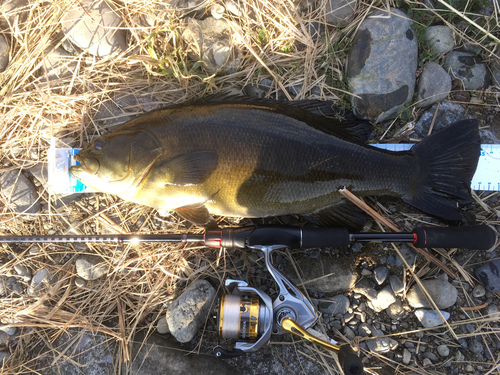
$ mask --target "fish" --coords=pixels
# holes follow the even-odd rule
[[[407,151],[394,152],[373,147],[365,143],[371,128],[370,124],[357,120],[351,114],[339,119],[339,111],[331,102],[312,100],[290,102],[251,98],[215,96],[190,102],[172,105],[149,112],[131,120],[87,144],[74,158],[81,164],[71,168],[71,173],[84,184],[98,191],[115,194],[125,200],[167,211],[175,211],[182,217],[198,225],[207,225],[215,215],[254,218],[294,214],[303,216],[316,225],[358,228],[364,224],[365,215],[338,192],[345,187],[357,196],[375,195],[400,197],[403,201],[424,212],[447,222],[458,223],[467,220],[466,212],[473,202],[469,186],[481,154],[477,120],[460,121],[425,138]]]

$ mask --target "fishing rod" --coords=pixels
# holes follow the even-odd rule
[[[244,280],[230,279],[226,280],[224,285],[233,292],[223,294],[218,305],[217,324],[220,338],[238,340],[231,349],[218,345],[213,348],[214,355],[218,358],[234,357],[257,351],[269,343],[272,334],[290,333],[336,353],[344,374],[349,375],[363,375],[364,365],[349,344],[339,345],[336,341],[313,328],[318,319],[318,314],[313,304],[298,288],[272,265],[271,254],[274,250],[285,248],[303,249],[322,247],[346,247],[352,242],[411,242],[417,247],[452,247],[485,250],[491,249],[496,244],[498,237],[497,233],[492,227],[485,225],[454,227],[420,227],[406,233],[349,233],[346,228],[333,228],[278,226],[262,226],[206,230],[204,234],[153,234],[86,235],[34,236],[0,236],[0,243],[12,242],[25,243],[39,242],[44,243],[88,242],[93,243],[188,242],[203,242],[206,247],[221,247],[233,249],[253,249],[263,252],[266,267],[278,286],[279,294],[275,300],[259,288],[249,286]]]
[[[340,228],[277,226],[270,225],[264,226],[219,229],[215,230],[206,230],[204,234],[128,234],[106,235],[62,235],[40,236],[0,236],[0,243],[124,243],[159,242],[203,242],[206,247],[221,247],[233,249],[241,249],[259,245],[281,245],[295,249],[303,249],[323,247],[346,247],[353,242],[405,242],[421,248],[460,248],[482,250],[489,250],[496,244],[498,235],[492,227],[485,225],[449,227],[417,227],[412,232],[394,233],[351,233],[345,228]]]

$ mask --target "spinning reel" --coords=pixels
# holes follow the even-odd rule
[[[222,296],[220,303],[217,318],[220,338],[242,340],[236,342],[233,350],[229,351],[219,346],[214,348],[215,357],[224,358],[238,356],[250,352],[255,352],[267,344],[270,340],[271,334],[278,334],[291,333],[338,354],[339,361],[345,375],[359,375],[363,373],[363,366],[360,359],[348,345],[339,346],[335,341],[323,335],[328,341],[319,337],[319,332],[307,329],[313,326],[317,319],[315,308],[296,286],[292,283],[271,264],[271,254],[274,250],[287,247],[283,245],[275,245],[267,246],[258,245],[250,247],[264,252],[266,266],[279,287],[279,295],[274,302],[267,294],[257,288],[251,287],[245,282],[240,280],[228,279],[225,283],[226,287],[234,287],[233,292]]]

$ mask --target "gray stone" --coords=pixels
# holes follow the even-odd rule
[[[477,354],[481,354],[483,350],[483,346],[482,343],[475,339],[471,339],[469,343],[469,349],[472,353]]]
[[[0,325],[0,331],[2,331],[7,334],[11,336],[15,334],[17,330],[16,327],[9,327],[6,325]]]
[[[367,323],[361,323],[358,327],[358,334],[363,337],[367,337],[371,336],[373,329],[373,327]]]
[[[411,354],[409,350],[405,348],[403,352],[403,363],[405,364],[409,364],[409,363],[411,359]]]
[[[426,358],[424,358],[423,363],[422,363],[424,367],[428,367],[432,366],[432,361],[430,359]]]
[[[429,310],[419,309],[415,311],[415,315],[421,323],[425,328],[430,328],[438,326],[443,324],[444,322],[441,317],[437,311]],[[450,314],[444,311],[440,311],[445,320],[449,320]]]
[[[440,105],[439,109],[437,113],[433,128],[433,133],[438,131],[458,121],[474,118],[473,117],[465,113],[464,108],[460,105],[444,101]],[[427,136],[431,124],[437,109],[437,104],[434,104],[431,108],[422,114],[422,115],[415,125],[415,131],[410,137],[421,138]]]
[[[447,26],[431,26],[426,29],[425,36],[425,40],[429,45],[433,53],[446,53],[450,51],[454,48],[454,42],[452,30]]]
[[[7,40],[3,34],[0,34],[0,72],[4,71],[8,65],[9,62],[10,46]]]
[[[328,314],[332,316],[339,314],[344,315],[348,309],[350,304],[349,300],[346,296],[342,295],[338,295],[326,300],[320,300],[318,304],[318,310],[324,314]]]
[[[5,14],[7,16],[5,21],[2,16],[0,19],[0,24],[4,25],[6,20],[8,21],[7,26],[11,29],[16,29],[16,27],[22,29],[23,25],[27,18],[29,13],[29,0],[1,0],[0,4],[2,15]]]
[[[403,309],[401,301],[398,299],[385,310],[388,316],[393,320],[398,320],[402,318],[405,313],[405,310]]]
[[[472,53],[467,52],[453,51],[447,57],[444,64],[444,67],[447,71],[452,79],[458,79],[463,83],[465,90],[477,90],[488,87],[490,80],[490,74],[485,64],[480,57]]]
[[[485,287],[480,284],[477,284],[472,291],[472,295],[477,298],[479,298],[484,297],[484,296],[486,293],[486,289],[483,288]]]
[[[490,64],[490,69],[492,76],[492,83],[495,85],[500,86],[500,63],[496,60],[495,59],[491,65]]]
[[[45,51],[44,60],[41,71],[40,76],[42,82],[51,81],[68,77],[72,77],[78,65],[77,59],[61,47],[56,48],[50,47]]]
[[[389,269],[385,266],[380,266],[382,267],[377,267],[373,272],[373,277],[375,281],[378,285],[381,285],[386,281],[390,274]]]
[[[210,11],[211,15],[216,19],[221,19],[225,10],[224,6],[223,6],[219,4],[215,4],[211,7]]]
[[[457,290],[453,285],[446,281],[441,279],[434,279],[430,280],[423,280],[422,284],[439,309],[444,309],[453,306],[457,300],[458,294]],[[431,308],[432,306],[427,300],[424,294],[418,285],[414,285],[409,291],[407,295],[407,299],[410,305],[415,308]]]
[[[6,280],[5,277],[0,277],[0,298],[8,293],[8,288],[6,284]]]
[[[99,278],[107,274],[109,267],[105,261],[101,257],[93,255],[79,255],[75,262],[77,274],[82,278],[86,280],[94,280]]]
[[[164,315],[158,320],[157,325],[157,332],[161,334],[165,334],[170,332],[166,316]]]
[[[377,338],[365,340],[368,347],[372,352],[379,353],[386,353],[390,351],[390,339],[387,337],[380,337],[382,338]]]
[[[30,269],[25,266],[20,264],[16,264],[15,266],[14,264],[14,269],[18,275],[22,277],[24,281],[29,281],[31,278],[32,273]]]
[[[396,297],[392,290],[390,286],[386,286],[381,290],[377,293],[377,298],[369,301],[369,306],[371,306],[375,312],[380,312],[384,310],[394,303],[396,302]]]
[[[326,17],[326,22],[331,25],[338,26],[345,26],[349,23],[352,18],[352,16],[357,7],[357,0],[328,0],[325,7]]]
[[[404,286],[402,282],[399,278],[399,277],[395,275],[391,275],[389,278],[389,281],[392,289],[395,294],[398,294],[403,292],[404,288]]]
[[[115,340],[110,340],[109,337],[96,331],[82,331],[74,329],[69,329],[59,335],[52,344],[59,352],[71,353],[71,357],[61,356],[54,365],[52,363],[53,359],[49,351],[54,349],[46,349],[46,354],[40,355],[36,362],[40,369],[36,372],[45,375],[54,375],[58,374],[71,375],[107,375],[114,372],[113,360],[115,354],[118,349]]]
[[[414,250],[410,248],[406,245],[402,244],[398,246],[398,247],[402,256],[411,267],[414,263],[416,258],[416,254]],[[405,266],[405,265],[402,258],[398,255],[396,258],[395,265],[397,267],[401,267]]]
[[[490,129],[479,129],[481,144],[500,144],[500,140],[496,135],[494,131]]]
[[[341,262],[332,262],[331,259],[323,254],[318,258],[305,258],[298,263],[303,275],[302,277],[303,285],[308,289],[314,292],[333,293],[331,294],[340,293],[349,290],[353,287],[357,277],[352,272],[349,265]],[[284,273],[295,285],[302,286],[301,281],[296,275],[294,267],[289,263],[285,268]]]
[[[36,214],[40,212],[40,205],[37,201],[38,195],[34,185],[18,170],[10,170],[0,175],[0,191],[5,198],[10,201],[10,207],[17,213],[22,213],[26,214],[25,218],[28,219],[30,214]]]
[[[226,9],[233,14],[237,16],[240,16],[242,13],[239,7],[234,1],[230,0],[226,0],[225,3]]]
[[[418,94],[418,100],[417,107],[425,107],[434,103],[438,102],[447,98],[451,90],[452,84],[452,80],[446,71],[438,64],[432,61],[426,64],[423,71],[420,76],[417,90]]]
[[[21,283],[17,282],[13,284],[11,288],[13,292],[14,292],[18,294],[22,294],[23,292],[23,285]]]
[[[498,314],[498,308],[496,304],[490,303],[483,311],[484,315],[491,315]]]
[[[205,64],[204,68],[210,73],[214,73],[218,70],[229,65],[231,55],[237,52],[232,46],[232,31],[228,23],[225,19],[217,19],[210,17],[201,21],[194,19],[189,19],[186,27],[182,34],[183,39],[190,45],[188,56],[191,60],[196,61],[202,60]],[[236,60],[231,63],[236,63]]]
[[[3,366],[3,364],[7,362],[10,357],[10,353],[6,351],[0,351],[0,370]]]
[[[354,339],[355,335],[356,336],[353,330],[346,325],[345,327],[344,325],[344,335],[350,340]]]
[[[127,48],[125,32],[119,28],[122,22],[122,19],[118,11],[111,6],[107,1],[103,0],[94,1],[92,0],[82,0],[74,5],[62,18],[62,30],[68,36],[72,43],[96,56],[106,56],[110,54],[121,52]]]
[[[439,345],[437,348],[437,350],[440,356],[445,357],[449,356],[450,352],[448,347],[445,345]]]
[[[417,38],[411,27],[412,21],[405,13],[392,7],[390,15],[386,10],[376,11],[362,22],[355,36],[353,46],[349,51],[346,66],[347,75],[350,91],[354,94],[351,101],[354,113],[357,117],[376,122],[384,121],[389,118],[396,117],[406,102],[412,99],[415,83],[415,75],[418,63],[418,47]]]
[[[500,292],[500,259],[496,259],[498,260],[491,261],[481,266],[476,269],[475,273],[477,277],[487,290],[493,293],[497,293]]]
[[[10,340],[10,336],[5,332],[0,330],[0,348],[5,348],[8,344]]]
[[[153,375],[162,375],[166,374],[187,375],[199,374],[208,375],[238,375],[239,371],[234,367],[224,361],[208,355],[187,355],[177,342],[170,338],[158,335],[152,335],[145,340],[142,335],[136,335],[133,342],[131,353],[132,362],[128,372],[124,363],[122,373]]]
[[[37,296],[44,288],[49,288],[57,282],[57,278],[51,276],[50,272],[45,268],[44,268],[37,271],[33,277],[30,285],[27,290],[27,293],[32,296]]]
[[[355,286],[354,291],[355,293],[359,293],[363,295],[367,298],[371,300],[377,298],[377,291],[373,288],[366,286],[359,285],[361,286]]]
[[[210,308],[215,297],[215,289],[205,280],[197,280],[190,285],[167,309],[166,317],[171,334],[180,342],[189,342],[196,334],[205,321]]]
[[[75,286],[80,287],[85,287],[86,283],[86,280],[80,277],[76,277],[74,282],[75,284]]]

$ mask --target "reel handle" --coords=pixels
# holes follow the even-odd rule
[[[364,368],[360,358],[355,353],[350,346],[347,344],[341,346],[333,344],[317,337],[309,333],[301,326],[288,316],[281,321],[281,327],[286,331],[311,342],[324,348],[336,352],[338,356],[339,362],[343,370],[345,375],[363,375]]]

